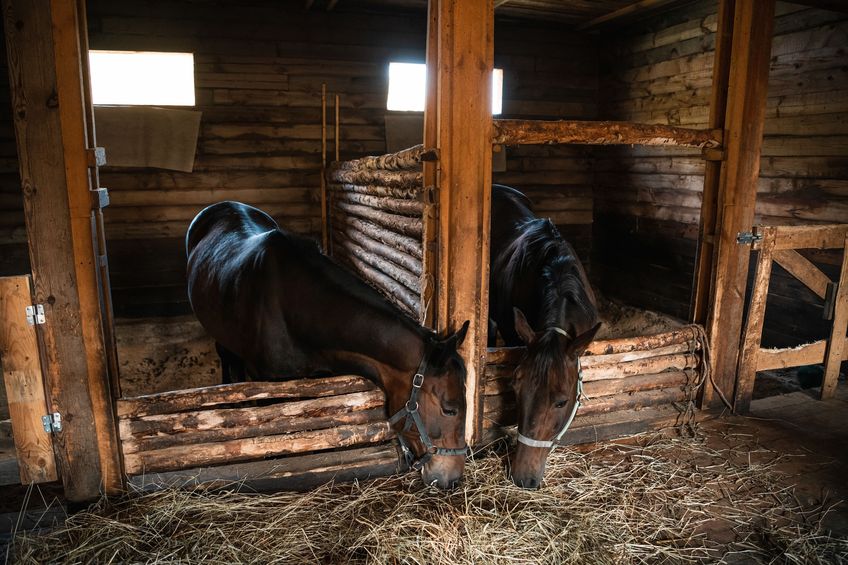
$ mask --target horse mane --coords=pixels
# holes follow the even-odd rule
[[[566,362],[566,352],[559,344],[559,334],[546,329],[562,324],[561,320],[569,320],[569,327],[563,328],[575,338],[579,328],[590,327],[596,323],[598,315],[591,288],[577,255],[550,219],[535,218],[516,224],[517,236],[494,261],[494,268],[499,269],[495,283],[503,296],[508,296],[517,280],[529,272],[541,277],[541,292],[540,301],[542,326],[534,329],[542,332],[532,347],[535,353],[528,357],[533,366],[529,374],[533,376],[536,386],[544,386],[550,375],[562,375]]]

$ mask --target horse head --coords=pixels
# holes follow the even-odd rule
[[[560,327],[547,327],[538,332],[534,331],[521,311],[515,308],[515,329],[528,348],[516,370],[513,384],[516,396],[519,442],[510,460],[511,477],[515,484],[524,488],[538,488],[542,480],[548,454],[555,443],[562,435],[573,419],[579,402],[580,380],[579,357],[592,341],[602,324],[598,323],[589,330],[576,336],[568,330]]]
[[[464,361],[457,352],[465,337],[469,324],[467,320],[460,330],[446,337],[429,334],[425,339],[423,359],[412,380],[412,387],[400,387],[395,391],[388,391],[389,414],[395,414],[390,419],[398,436],[408,464],[421,470],[425,484],[434,484],[441,488],[453,488],[458,482],[464,470],[467,447],[465,440],[465,425],[466,411],[465,388],[466,369]]]

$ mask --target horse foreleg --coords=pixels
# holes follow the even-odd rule
[[[222,384],[230,384],[240,382],[245,382],[246,378],[244,362],[238,356],[227,349],[216,341],[216,350],[220,358],[222,371]]]

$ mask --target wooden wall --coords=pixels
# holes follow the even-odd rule
[[[778,1],[757,209],[757,222],[776,224],[848,222],[848,65],[848,14],[809,8]],[[595,215],[593,269],[600,286],[632,303],[687,317],[703,178],[703,163],[696,150],[644,148],[598,148],[595,153]],[[600,43],[600,113],[603,118],[706,128],[716,27],[716,0],[705,0],[615,33]],[[776,267],[766,320],[766,342],[783,345],[797,343],[800,337],[822,337],[821,302]],[[833,256],[819,259],[833,272]]]
[[[315,9],[305,13],[302,0],[256,0],[252,2],[167,0],[89,1],[90,44],[92,49],[183,51],[195,52],[197,109],[203,112],[194,173],[103,167],[101,184],[109,189],[112,203],[105,211],[114,299],[118,315],[156,315],[188,312],[185,293],[183,236],[190,220],[203,206],[225,199],[241,200],[271,212],[287,230],[314,235],[320,233],[319,197],[321,84],[326,83],[330,94],[340,93],[342,110],[341,151],[343,159],[385,152],[384,120],[389,60],[424,61],[425,13],[345,13],[343,2],[331,13]],[[505,69],[504,116],[592,118],[597,114],[597,66],[592,38],[562,32],[559,27],[537,23],[497,25],[496,65]],[[496,175],[496,180],[527,189],[537,201],[540,212],[551,215],[574,238],[584,256],[588,257],[592,221],[591,166],[586,151],[578,148],[529,148],[508,152],[508,172]],[[4,71],[0,80],[0,235],[3,255],[0,274],[27,272],[25,240],[6,75]]]

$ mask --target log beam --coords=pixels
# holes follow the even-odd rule
[[[630,145],[634,144],[710,148],[717,147],[722,143],[720,131],[708,129],[692,129],[663,125],[605,121],[578,121],[566,120],[552,121],[503,119],[494,121],[492,143],[497,145],[540,144]]]
[[[762,143],[771,46],[773,33],[775,0],[751,0],[735,3],[732,47],[724,141],[726,160],[722,168],[717,203],[715,273],[710,310],[706,327],[710,341],[713,383],[729,397],[735,388],[742,329],[741,313],[744,309],[750,249],[736,242],[737,234],[751,229],[753,223]],[[717,403],[711,387],[704,387],[703,403],[708,406]]]
[[[482,434],[482,394],[488,323],[488,287],[491,190],[491,141],[492,137],[491,86],[493,64],[494,9],[492,0],[431,0],[436,7],[437,29],[437,61],[428,60],[428,77],[434,77],[436,92],[435,115],[430,111],[427,116],[439,125],[435,130],[439,159],[437,178],[439,226],[438,251],[437,327],[443,331],[458,329],[467,319],[472,323],[460,351],[467,365],[466,395],[466,437],[472,445]],[[432,131],[426,124],[425,131]]]

